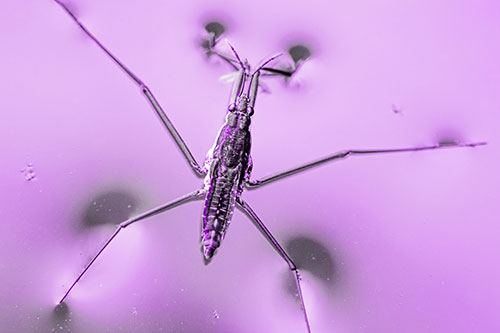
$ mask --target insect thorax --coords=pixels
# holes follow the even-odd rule
[[[202,225],[202,245],[205,259],[210,259],[220,245],[233,215],[236,199],[242,193],[245,180],[249,178],[251,170],[250,149],[251,145],[249,127],[251,117],[239,112],[229,112],[219,134],[215,144],[209,152],[206,165],[208,172],[205,181],[206,197]]]

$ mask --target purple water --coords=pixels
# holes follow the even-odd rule
[[[308,44],[313,55],[287,88],[280,80],[265,80],[272,94],[259,93],[252,125],[254,178],[347,148],[392,148],[430,144],[443,140],[488,141],[488,146],[395,155],[358,157],[324,166],[243,194],[246,199],[302,268],[304,294],[313,332],[480,332],[500,330],[496,315],[500,307],[499,226],[499,170],[500,4],[496,1],[384,2],[356,1],[341,5],[323,1],[301,3],[257,1],[251,3],[214,1],[73,1],[71,7],[94,34],[148,84],[200,163],[223,121],[231,86],[218,78],[231,72],[227,65],[206,60],[197,44],[205,21],[218,18],[229,26],[226,36],[252,65],[298,41]],[[202,201],[194,202],[125,229],[69,295],[67,306],[54,311],[56,302],[121,220],[201,187],[136,86],[83,33],[60,7],[51,1],[11,1],[4,4],[0,24],[2,46],[1,59],[0,149],[2,156],[0,195],[0,330],[5,332],[60,331],[87,332],[121,331],[212,332],[306,332],[288,267],[242,213],[237,211],[224,242],[210,265],[204,266],[199,241]]]

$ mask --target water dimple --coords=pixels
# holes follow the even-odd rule
[[[394,104],[392,104],[392,112],[395,114],[404,115],[404,114],[401,108],[398,107]]]
[[[206,34],[200,39],[199,44],[205,51],[209,57],[213,53],[212,49],[217,43],[220,38],[226,31],[225,25],[217,20],[211,20],[204,25],[204,27]]]
[[[307,47],[301,44],[297,44],[292,46],[288,49],[288,52],[295,64],[298,64],[299,62],[307,60],[312,54],[311,50]]]
[[[122,189],[112,189],[96,195],[88,201],[88,204],[83,208],[82,221],[82,225],[87,228],[107,224],[117,224],[127,220],[134,209],[138,204],[138,199],[131,193]]]
[[[226,28],[223,23],[216,21],[212,21],[205,24],[205,29],[208,33],[212,33],[213,34],[215,39],[218,39],[226,30]]]
[[[441,139],[438,144],[440,145],[438,146],[456,146],[458,144],[456,140],[449,138],[443,138],[445,139]]]

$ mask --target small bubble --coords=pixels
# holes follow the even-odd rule
[[[26,167],[20,170],[20,171],[23,175],[25,179],[25,180],[30,181],[36,179],[36,175],[32,163],[28,163]]]
[[[218,313],[217,310],[214,310],[213,312],[213,316],[215,319],[219,319],[220,318]]]
[[[127,204],[127,208],[131,208],[133,206],[129,204],[128,206]]]
[[[132,314],[136,316],[137,316],[138,313],[136,307],[134,307],[132,311]]]

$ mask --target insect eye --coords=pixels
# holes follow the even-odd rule
[[[236,109],[236,107],[235,103],[233,103],[229,105],[228,108],[229,111],[232,112]]]
[[[247,114],[250,116],[252,116],[254,113],[254,108],[252,106],[248,106],[246,110]]]

